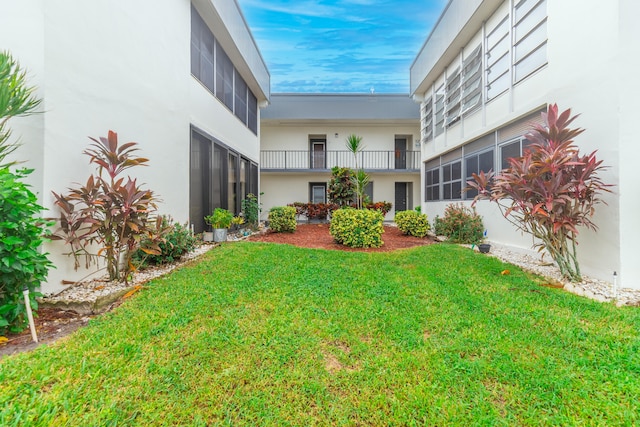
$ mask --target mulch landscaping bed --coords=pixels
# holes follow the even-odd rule
[[[403,235],[396,226],[384,226],[384,232],[382,239],[384,243],[382,247],[378,248],[350,248],[337,243],[333,239],[329,232],[329,224],[322,223],[320,224],[298,224],[296,231],[293,233],[275,233],[268,231],[264,234],[250,237],[249,241],[267,242],[289,244],[301,247],[348,251],[379,252],[384,252],[431,244],[435,242],[429,238],[420,238]]]

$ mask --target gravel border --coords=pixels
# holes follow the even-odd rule
[[[525,270],[541,275],[563,286],[566,291],[601,302],[613,302],[618,306],[640,306],[640,290],[636,289],[614,287],[614,283],[596,279],[583,275],[581,283],[571,282],[563,278],[557,266],[548,255],[543,257],[537,252],[489,242],[491,246],[490,255],[510,263],[517,265]]]

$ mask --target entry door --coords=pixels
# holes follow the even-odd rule
[[[311,169],[326,169],[325,141],[321,140],[311,140]]]
[[[407,169],[407,164],[406,160],[407,156],[407,138],[401,138],[397,137],[395,140],[395,169]]]
[[[403,211],[407,210],[407,182],[395,182],[395,212]]]

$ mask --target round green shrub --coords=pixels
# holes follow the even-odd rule
[[[375,210],[363,209],[340,209],[333,212],[330,227],[330,233],[337,242],[346,246],[358,248],[375,247],[380,247],[383,243],[381,236],[384,231],[383,224],[383,216],[381,212]]]
[[[434,222],[434,227],[436,235],[442,235],[448,237],[450,242],[457,243],[476,244],[482,241],[484,229],[482,218],[475,210],[475,208],[470,208],[460,203],[461,204],[449,204],[445,209],[443,218],[436,216]]]
[[[394,219],[395,223],[403,234],[418,237],[425,237],[430,229],[430,225],[426,214],[422,214],[419,212],[414,210],[398,211]]]
[[[0,320],[0,336],[8,329],[11,332],[19,332],[27,326],[26,306],[24,302],[23,287],[28,288],[32,308],[37,308],[36,296],[41,295],[36,290],[45,279],[52,264],[47,258],[47,254],[41,252],[40,247],[43,242],[43,236],[48,228],[48,223],[39,217],[43,208],[37,204],[37,197],[22,180],[32,171],[24,169],[12,173],[8,167],[1,167],[0,172],[0,261]]]
[[[297,225],[295,217],[296,215],[296,208],[289,206],[282,206],[278,207],[272,207],[268,215],[269,228],[275,232],[295,232]]]

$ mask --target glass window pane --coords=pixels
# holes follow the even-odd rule
[[[514,28],[515,36],[515,40],[516,44],[519,41],[537,26],[541,22],[546,18],[546,4],[543,2],[533,9],[528,15],[524,16],[522,20],[517,23]]]
[[[518,82],[534,72],[546,64],[547,60],[546,43],[545,43],[525,58],[519,63],[515,65],[514,70],[514,76],[515,82]]]
[[[461,199],[462,197],[462,192],[461,194],[462,186],[461,181],[455,181],[450,185],[452,185],[451,190],[452,195],[452,199]]]
[[[503,58],[503,56],[507,55],[509,50],[509,38],[505,37],[497,46],[492,49],[487,51],[486,56],[487,68],[491,67],[497,62]]]
[[[451,166],[451,176],[452,180],[457,180],[461,179],[461,161],[460,161],[453,163]]]
[[[505,17],[493,30],[489,32],[486,38],[487,46],[487,50],[491,50],[497,43],[501,42],[503,38],[507,36],[509,31],[508,30],[509,26],[507,17]]]
[[[489,100],[494,98],[499,95],[505,91],[509,88],[509,74],[505,73],[497,79],[488,85],[487,90],[487,99]]]
[[[502,169],[509,168],[509,164],[508,159],[513,158],[520,157],[520,141],[516,141],[502,146],[501,149]]]
[[[479,170],[485,172],[489,172],[489,171],[494,169],[494,153],[492,149],[491,151],[485,152],[480,154],[478,163],[479,163]]]
[[[451,165],[446,165],[442,167],[443,174],[442,172],[443,182],[447,182],[451,181]]]
[[[543,23],[514,46],[514,63],[517,63],[523,59],[527,55],[538,47],[546,41],[547,37],[547,23],[545,20]]]
[[[474,173],[476,174],[479,172],[478,167],[478,157],[477,155],[473,155],[468,157],[465,159],[465,178],[470,179]]]
[[[443,184],[442,189],[443,187],[443,199],[446,200],[451,200],[451,184]]]

